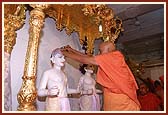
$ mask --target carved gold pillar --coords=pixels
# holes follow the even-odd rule
[[[34,8],[30,13],[30,18],[29,22],[30,26],[29,31],[29,40],[27,50],[26,57],[25,61],[24,74],[22,78],[23,80],[21,88],[18,94],[18,99],[19,105],[18,110],[21,111],[35,111],[36,109],[35,102],[37,95],[35,83],[36,79],[36,78],[37,58],[39,42],[40,38],[40,33],[44,23],[45,13],[44,15],[43,9],[47,8],[48,6],[49,5],[41,4],[31,4],[33,5],[29,5]]]
[[[26,9],[24,5],[10,5],[8,3],[5,7],[4,12],[5,10],[4,17],[4,110],[7,111],[11,111],[12,109],[12,101],[11,88],[11,84],[10,67],[10,57],[12,49],[15,44],[16,38],[16,30],[20,29],[23,25],[25,21],[25,9]],[[11,6],[14,11],[14,13],[9,13],[11,8]]]

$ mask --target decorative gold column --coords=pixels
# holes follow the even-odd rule
[[[38,49],[40,37],[40,33],[42,28],[44,24],[44,21],[45,15],[43,11],[43,9],[47,8],[48,6],[49,5],[41,4],[31,4],[30,6],[34,8],[30,13],[30,18],[29,22],[30,26],[29,31],[29,40],[28,44],[26,57],[25,61],[24,74],[22,78],[23,80],[22,86],[18,94],[18,99],[19,105],[18,110],[21,111],[35,111],[36,109],[35,102],[37,95],[35,83],[36,79],[37,60]]]
[[[15,5],[5,4],[4,7],[4,40],[4,110],[7,111],[11,111],[12,109],[12,101],[11,88],[11,84],[10,67],[10,57],[12,49],[15,44],[16,38],[16,30],[20,29],[23,25],[25,21],[25,11],[26,9],[24,5]],[[11,13],[10,11],[11,7],[13,9],[14,13]]]

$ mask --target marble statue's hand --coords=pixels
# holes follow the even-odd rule
[[[93,89],[88,89],[87,92],[88,95],[92,95],[93,93]]]
[[[48,95],[51,96],[57,96],[59,94],[59,90],[58,87],[52,87],[52,88],[48,90]]]
[[[87,89],[89,90],[85,90],[81,91],[81,95],[92,95],[93,93],[93,89]]]

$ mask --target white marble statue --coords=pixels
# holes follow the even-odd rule
[[[69,99],[68,99],[67,95],[73,93],[80,93],[80,91],[75,89],[72,89],[68,88],[67,79],[67,77],[63,71],[62,68],[64,66],[65,60],[63,55],[59,48],[58,48],[54,50],[53,51],[50,59],[53,64],[53,67],[50,69],[44,72],[44,73],[41,79],[40,84],[38,88],[38,96],[46,96],[46,110],[49,111],[69,111],[71,110],[70,107]]]
[[[96,82],[93,78],[92,75],[93,71],[94,70],[89,67],[86,67],[88,68],[84,70],[86,71],[85,74],[80,78],[79,83],[77,89],[78,90],[82,91],[82,93],[80,99],[80,107],[81,111],[100,111],[100,98],[98,94],[98,93],[102,93],[102,91],[97,89],[96,89],[95,85],[96,87]]]

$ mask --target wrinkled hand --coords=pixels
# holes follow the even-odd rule
[[[50,96],[54,96],[58,95],[60,91],[59,90],[57,87],[54,87],[48,90],[48,95]]]

